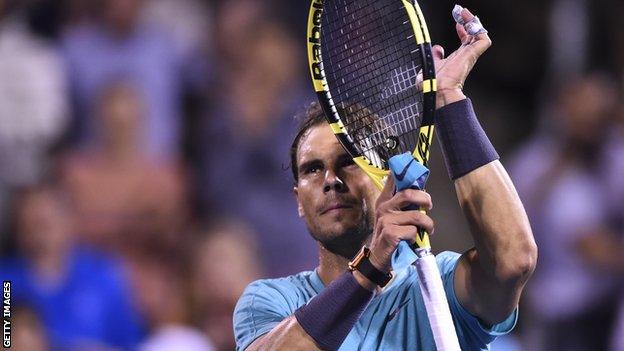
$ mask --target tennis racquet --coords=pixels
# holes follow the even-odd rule
[[[418,173],[428,162],[434,129],[435,95],[436,86],[435,71],[428,30],[419,6],[414,0],[312,0],[308,21],[307,43],[310,71],[315,90],[330,126],[343,147],[379,188],[383,188],[387,176],[393,171],[398,191],[408,187],[423,188],[429,171]],[[437,350],[460,350],[448,304],[435,258],[432,254],[428,234],[422,230],[411,247],[417,255],[416,265],[421,289]],[[410,182],[404,183],[406,173],[417,173]],[[416,159],[420,168],[411,166]]]

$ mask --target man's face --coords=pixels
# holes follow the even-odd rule
[[[20,247],[24,254],[32,258],[40,257],[42,255],[59,255],[63,254],[71,244],[72,239],[71,234],[71,222],[65,209],[52,194],[42,191],[42,192],[26,195],[19,206],[17,216],[17,222],[19,230],[18,242]]]
[[[297,163],[299,179],[294,191],[297,198],[299,215],[304,218],[311,235],[331,252],[351,259],[370,236],[374,223],[374,207],[379,191],[370,179],[353,161],[338,142],[329,126],[324,123],[310,128],[300,140],[297,155]]]

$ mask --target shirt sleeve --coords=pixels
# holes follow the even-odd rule
[[[251,343],[259,337],[269,332],[284,319],[293,313],[290,309],[287,300],[279,290],[270,284],[263,281],[257,281],[250,284],[245,290],[239,300],[234,310],[233,323],[237,351],[245,350]]]
[[[436,256],[437,262],[443,282],[447,298],[456,328],[462,350],[484,349],[488,349],[488,345],[492,342],[499,336],[509,333],[515,326],[518,316],[518,309],[516,308],[507,319],[490,327],[483,324],[463,307],[458,300],[454,290],[454,281],[455,269],[461,255],[457,253],[448,251],[440,253]]]

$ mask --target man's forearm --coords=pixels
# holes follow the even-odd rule
[[[527,216],[513,184],[503,166],[498,160],[499,156],[478,121],[469,99],[458,100],[463,94],[442,94],[445,104],[439,108],[436,124],[443,153],[450,178],[454,180],[459,201],[470,225],[481,264],[485,270],[497,279],[505,280],[520,275],[526,270],[531,271],[534,265],[535,245]]]
[[[255,340],[246,350],[250,351],[271,350],[295,350],[320,350],[316,345],[314,341],[303,329],[294,316],[286,318],[268,333]]]
[[[455,185],[458,199],[470,226],[481,265],[486,272],[501,282],[525,279],[534,269],[537,251],[526,212],[506,171],[499,161],[493,161],[457,179]]]
[[[454,181],[459,202],[470,225],[471,232],[476,248],[465,253],[456,268],[454,285],[457,297],[465,308],[486,323],[493,324],[502,321],[517,306],[524,284],[534,269],[537,255],[537,251],[525,211],[513,185],[506,171],[498,160],[499,156],[477,119],[469,99],[455,101],[440,108],[436,120],[436,126],[449,177]]]
[[[492,325],[503,321],[518,305],[523,288],[535,267],[537,256],[537,250],[526,214],[513,185],[500,161],[493,161],[457,179],[455,185],[459,201],[470,226],[476,248],[465,253],[456,269],[455,289],[459,300],[465,308],[488,325]]]
[[[251,350],[258,349],[263,349],[277,350],[281,349],[292,350],[307,350],[312,349],[337,350],[349,333],[374,295],[375,285],[358,273],[346,272],[337,278],[313,299],[296,310],[294,314],[283,321],[266,335],[252,344]]]

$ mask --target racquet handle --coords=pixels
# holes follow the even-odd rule
[[[423,230],[419,228],[419,233],[414,244],[410,245],[417,257],[415,264],[419,278],[419,283],[437,350],[442,351],[461,351],[440,274],[435,257],[432,253],[428,234]],[[429,173],[428,169],[414,159],[411,154],[407,153],[393,157],[388,161],[394,178],[397,192],[409,188],[420,190],[424,189]]]
[[[420,280],[419,284],[425,305],[437,350],[440,351],[461,351],[443,285],[438,268],[435,257],[428,249],[423,249],[416,253],[419,257],[415,263]]]

